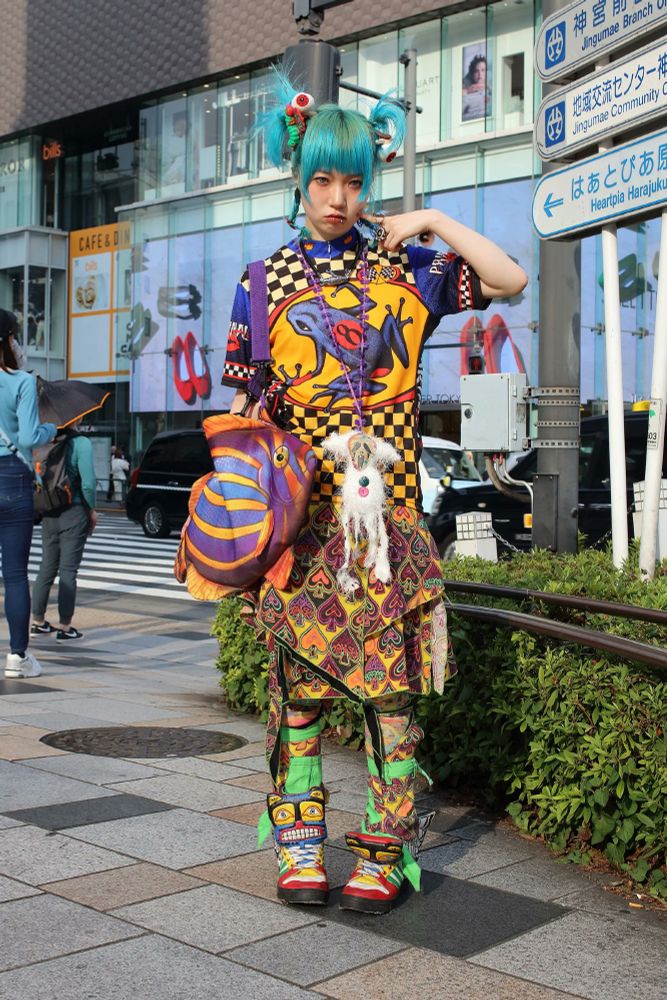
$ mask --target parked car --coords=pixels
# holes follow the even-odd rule
[[[182,430],[158,434],[150,444],[138,468],[132,472],[126,502],[126,516],[142,525],[145,535],[155,538],[166,538],[173,529],[180,530],[188,515],[187,504],[193,482],[213,469],[210,454],[202,430]],[[450,475],[454,486],[464,485],[469,487],[482,480],[479,472],[456,443],[440,438],[424,437],[420,473],[424,498],[424,509],[427,513],[433,504],[443,476]]]
[[[524,526],[524,514],[531,510],[528,505],[502,494],[487,481],[473,489],[463,488],[440,492],[428,523],[441,555],[447,560],[455,554],[456,532],[456,515],[480,510],[492,513],[493,528],[512,545],[522,549],[530,549],[532,531]],[[608,422],[606,416],[584,418],[581,422],[581,437],[579,467],[579,530],[585,534],[588,545],[595,545],[611,528],[611,511]],[[646,413],[626,413],[625,418],[626,467],[628,488],[627,501],[629,510],[633,501],[632,484],[644,479],[648,418]],[[537,451],[533,450],[516,459],[510,472],[514,479],[531,481],[537,470]],[[631,513],[628,517],[630,538],[634,535]],[[663,477],[667,478],[667,451],[663,463]],[[528,492],[517,487],[517,492]]]
[[[166,538],[173,529],[180,530],[188,515],[187,505],[191,489],[195,481],[213,468],[210,452],[202,430],[194,429],[160,433],[151,442],[142,459],[139,467],[132,472],[126,500],[126,511],[128,518],[139,523],[149,538]]]
[[[450,487],[456,489],[481,484],[482,476],[459,444],[448,440],[424,435],[422,439],[423,449],[419,468],[423,498],[423,511],[428,514],[432,511],[438,493],[441,489],[441,480],[447,475],[450,480]]]

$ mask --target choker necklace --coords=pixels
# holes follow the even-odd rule
[[[363,400],[366,377],[366,355],[369,299],[368,294],[369,278],[366,243],[360,238],[355,262],[360,261],[358,271],[362,285],[358,382],[356,391],[351,379],[352,365],[346,361],[336,335],[334,322],[323,289],[323,279],[314,269],[299,242],[296,250],[308,283],[315,296],[333,352],[338,361],[348,389],[356,416],[354,429],[346,434],[331,434],[323,442],[323,453],[344,469],[341,515],[344,535],[344,561],[337,573],[338,587],[346,594],[354,594],[362,585],[358,577],[350,571],[351,560],[362,556],[365,569],[374,572],[377,580],[386,585],[392,580],[388,554],[388,538],[383,515],[386,499],[383,470],[400,461],[400,454],[382,438],[376,439],[364,426]]]
[[[298,245],[301,256],[312,273],[322,285],[337,285],[344,284],[353,276],[359,262],[364,244],[361,237],[358,233],[355,248],[355,257],[349,266],[339,271],[333,271],[333,261],[331,255],[331,241],[328,242],[329,252],[329,270],[320,272],[314,261],[305,250],[304,240],[299,240]],[[345,249],[340,260],[344,261]]]

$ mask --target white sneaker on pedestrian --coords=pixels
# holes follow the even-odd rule
[[[23,657],[16,653],[11,653],[7,654],[5,673],[5,677],[12,678],[22,678],[37,677],[42,674],[42,670],[41,666],[35,657],[31,652],[27,651]]]

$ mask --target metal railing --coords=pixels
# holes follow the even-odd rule
[[[557,621],[532,614],[448,601],[451,611],[468,618],[496,626],[517,628],[535,634],[544,635],[561,641],[589,647],[624,658],[644,663],[660,670],[667,670],[667,650],[648,644],[577,625]],[[561,607],[582,609],[588,612],[646,621],[667,627],[667,612],[635,606],[568,595],[556,594],[461,581],[445,580],[446,590],[479,594],[485,596],[493,596],[516,600],[538,600]]]

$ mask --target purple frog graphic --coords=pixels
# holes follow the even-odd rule
[[[404,327],[414,322],[412,317],[403,317],[404,298],[400,297],[395,315],[390,305],[385,306],[387,314],[379,330],[366,322],[366,336],[364,393],[376,394],[385,387],[379,379],[387,376],[395,366],[394,354],[405,368],[408,363],[408,352],[403,333]],[[307,337],[313,342],[316,354],[315,367],[311,372],[303,374],[299,363],[294,376],[289,376],[283,364],[278,370],[289,385],[309,380],[323,372],[326,354],[335,355],[327,324],[316,299],[294,304],[287,312],[287,321],[296,334]],[[343,309],[329,306],[331,325],[341,359],[350,372],[358,369],[363,332],[362,325],[362,292],[350,283],[344,283],[336,289],[332,297],[338,295],[342,289],[349,289],[359,301]],[[313,388],[322,390],[312,396],[312,403],[328,395],[332,404],[350,395],[346,376],[342,373],[328,384],[313,383]],[[376,307],[377,303],[367,299],[367,316]]]

